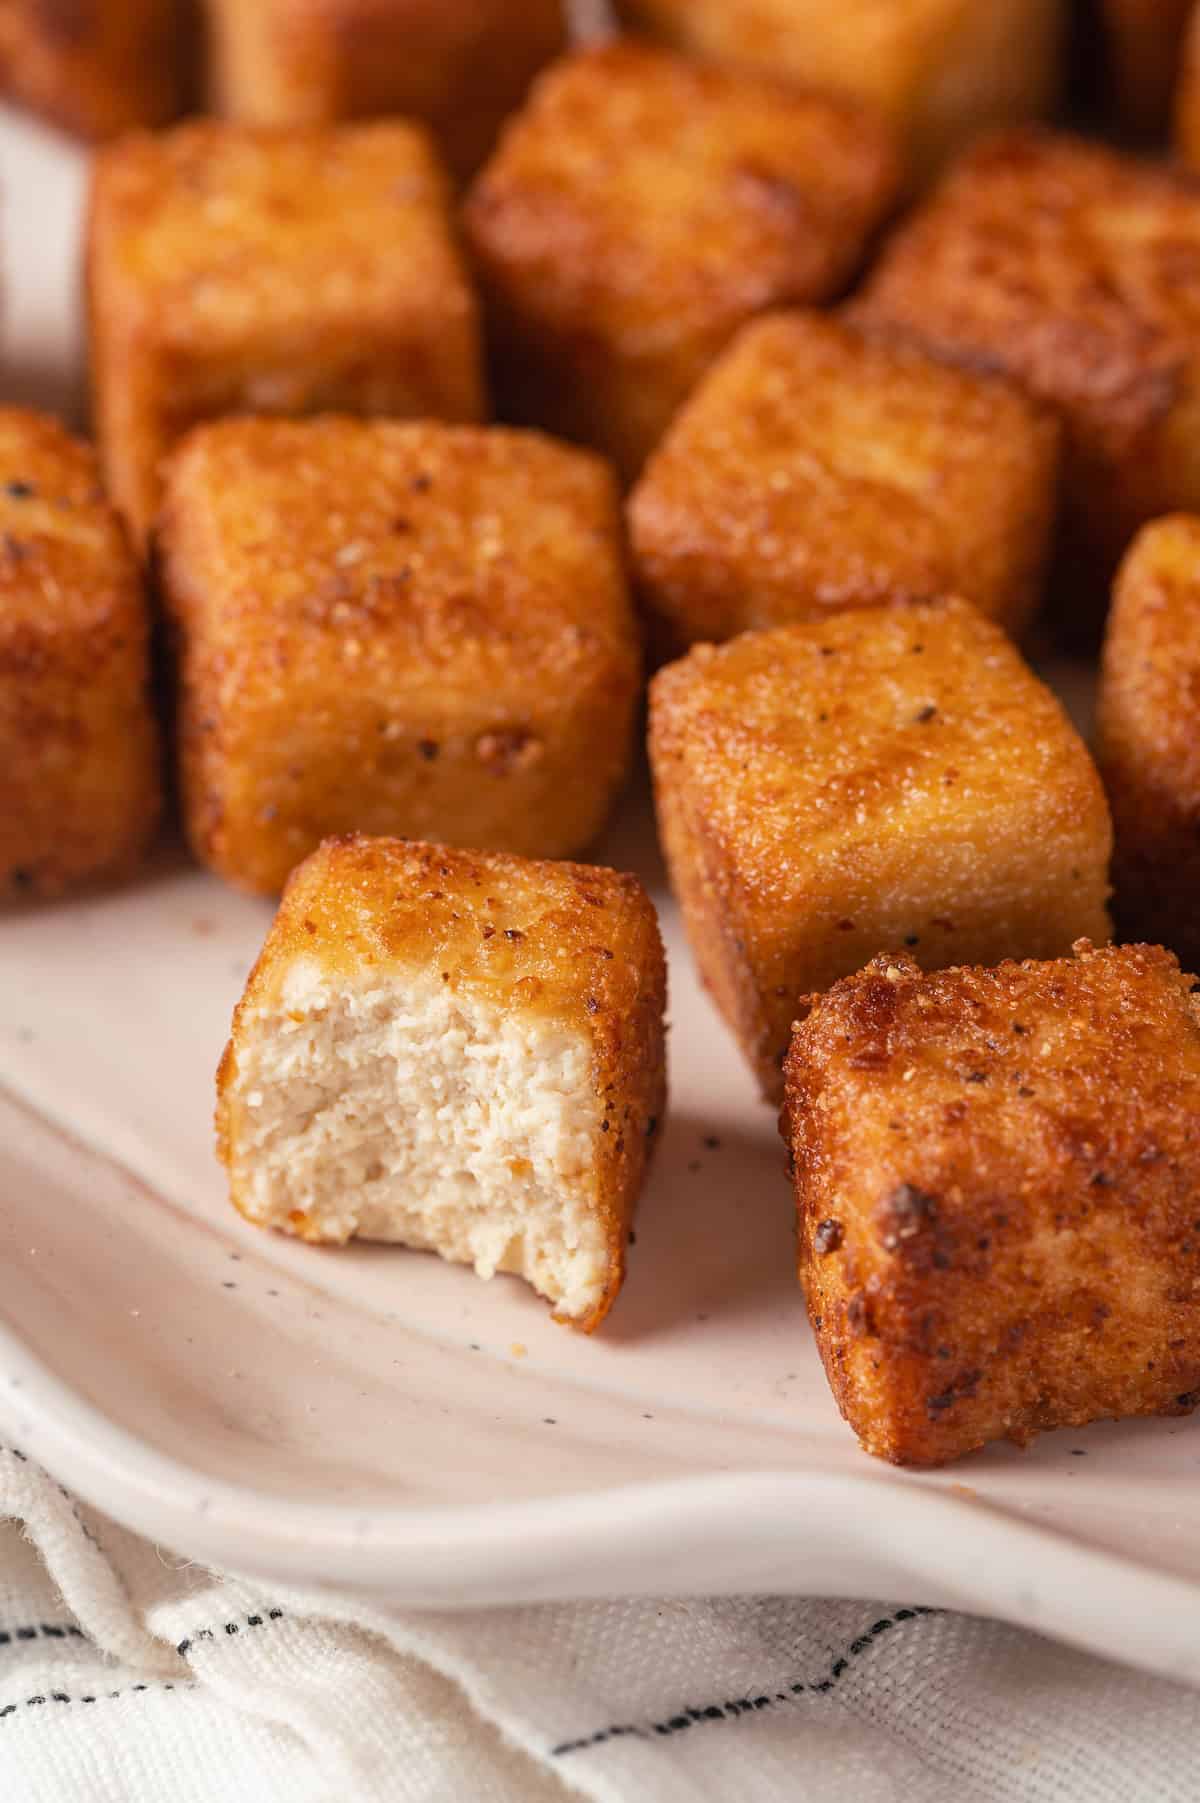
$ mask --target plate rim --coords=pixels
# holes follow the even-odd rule
[[[212,1479],[121,1426],[50,1371],[14,1330],[0,1321],[0,1424],[21,1449],[86,1502],[134,1531],[208,1564],[315,1594],[354,1594],[393,1606],[450,1610],[629,1595],[650,1597],[764,1593],[891,1598],[990,1616],[1178,1682],[1200,1683],[1200,1642],[1195,1633],[1200,1584],[1029,1520],[971,1493],[923,1484],[886,1468],[848,1475],[772,1470],[704,1474],[513,1501],[437,1507],[398,1505],[358,1510],[339,1503],[299,1501],[224,1479]],[[844,1573],[852,1564],[863,1576],[848,1583]]]

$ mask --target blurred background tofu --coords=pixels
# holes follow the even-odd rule
[[[625,25],[655,34],[674,46],[849,96],[872,106],[892,123],[906,148],[911,175],[921,184],[974,135],[998,125],[1048,116],[1061,92],[1066,0],[833,0],[619,0],[617,10]]]
[[[419,119],[431,128],[451,169],[462,179],[470,175],[487,156],[504,117],[519,103],[536,71],[563,48],[567,29],[561,0],[404,0],[207,0],[210,25],[211,85],[214,107],[231,117],[267,126],[313,124],[348,118],[399,114]]]

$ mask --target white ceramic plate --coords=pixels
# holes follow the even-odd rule
[[[531,1292],[507,1277],[488,1286],[431,1258],[373,1247],[327,1253],[252,1231],[229,1211],[210,1145],[213,1075],[235,998],[269,921],[269,908],[233,895],[170,852],[134,888],[0,918],[0,1427],[94,1504],[185,1554],[272,1576],[437,1606],[582,1595],[766,1590],[904,1597],[998,1614],[1142,1664],[1200,1678],[1200,1549],[1195,1506],[1200,1427],[1174,1420],[1048,1436],[1027,1453],[995,1448],[942,1475],[908,1476],[870,1462],[839,1420],[818,1365],[793,1274],[790,1201],[774,1124],[698,986],[662,886],[643,796],[633,799],[605,855],[648,876],[661,902],[672,961],[672,1113],[642,1210],[628,1285],[609,1324],[591,1341],[555,1326]],[[7,353],[69,397],[75,326],[67,299],[78,169],[51,140],[0,121],[0,177],[7,197]]]

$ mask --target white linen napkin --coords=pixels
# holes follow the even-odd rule
[[[774,1599],[602,1603],[432,1615],[273,1589],[206,1570],[141,1541],[80,1505],[15,1447],[0,1448],[0,1797],[7,1803],[556,1803],[575,1795],[606,1803],[844,1803],[869,1796],[871,1803],[1067,1803],[1193,1803],[1200,1750],[1200,1695],[1180,1685],[1132,1672],[1002,1625],[902,1605]]]

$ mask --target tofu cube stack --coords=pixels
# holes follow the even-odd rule
[[[918,1467],[1098,1416],[1183,1412],[1200,1398],[1200,982],[1200,858],[1200,186],[1200,23],[1176,0],[1106,0],[1096,11],[1106,102],[1129,134],[1173,131],[1178,161],[1153,163],[1040,125],[1063,84],[1063,1],[618,0],[629,35],[570,49],[560,0],[207,0],[214,116],[172,125],[189,100],[176,0],[56,8],[14,0],[0,11],[0,92],[104,144],[96,158],[85,253],[96,453],[38,414],[0,409],[0,896],[22,902],[132,875],[154,839],[163,790],[150,642],[160,626],[182,823],[195,858],[249,894],[283,898],[237,1012],[218,1081],[218,1136],[233,1203],[249,1221],[322,1245],[377,1239],[526,1280],[564,1323],[590,1332],[612,1307],[666,1102],[664,953],[654,906],[637,878],[587,862],[633,767],[649,650],[649,753],[661,844],[697,968],[782,1129],[796,1194],[800,1281],[836,1401],[868,1452]],[[1092,756],[1020,649],[1046,600],[1074,628],[1095,626],[1113,575]]]

